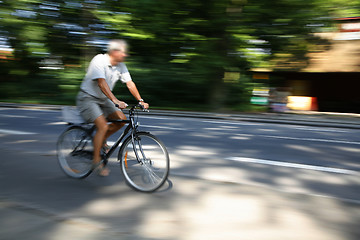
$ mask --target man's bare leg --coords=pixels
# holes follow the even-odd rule
[[[94,149],[93,156],[93,163],[94,165],[98,164],[101,160],[100,152],[104,142],[106,134],[107,134],[109,127],[105,118],[102,114],[94,121],[95,124],[97,129],[93,139],[93,145]],[[105,168],[98,173],[103,176],[108,176],[110,171],[106,168]]]
[[[116,132],[126,124],[124,123],[112,123],[108,125],[108,129],[106,134],[105,135],[104,141],[105,143],[106,139]],[[120,111],[116,111],[108,116],[108,119],[117,120],[126,120],[126,117],[124,113]]]

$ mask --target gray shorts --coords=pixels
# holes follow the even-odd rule
[[[95,119],[102,115],[106,117],[115,112],[120,110],[116,107],[114,103],[108,99],[104,99],[96,98],[82,91],[80,91],[77,96],[77,100],[76,101],[77,107],[80,112],[81,116],[89,123],[94,123]]]

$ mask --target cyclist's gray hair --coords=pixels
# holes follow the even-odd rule
[[[114,50],[119,50],[126,51],[128,47],[128,45],[126,41],[121,39],[113,39],[115,40],[110,40],[107,47],[107,51],[110,52]]]

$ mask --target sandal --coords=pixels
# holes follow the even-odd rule
[[[96,172],[98,176],[105,177],[109,176],[110,172],[110,171],[105,165],[104,167],[103,161],[99,161],[101,162],[92,165],[92,170]]]

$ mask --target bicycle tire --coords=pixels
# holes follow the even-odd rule
[[[71,126],[62,133],[58,139],[57,144],[57,154],[58,162],[61,168],[66,175],[73,178],[81,179],[86,177],[90,175],[92,171],[92,147],[92,137],[89,133],[88,130],[83,127],[79,126]]]
[[[155,136],[147,132],[137,132],[134,137],[136,139],[137,143],[136,149],[141,159],[137,159],[132,143],[132,137],[130,136],[125,139],[118,154],[118,159],[120,162],[120,166],[126,182],[129,186],[138,191],[143,192],[154,192],[163,186],[169,175],[170,161],[168,152],[164,144]],[[140,150],[139,141],[141,144],[145,157],[144,157]]]

